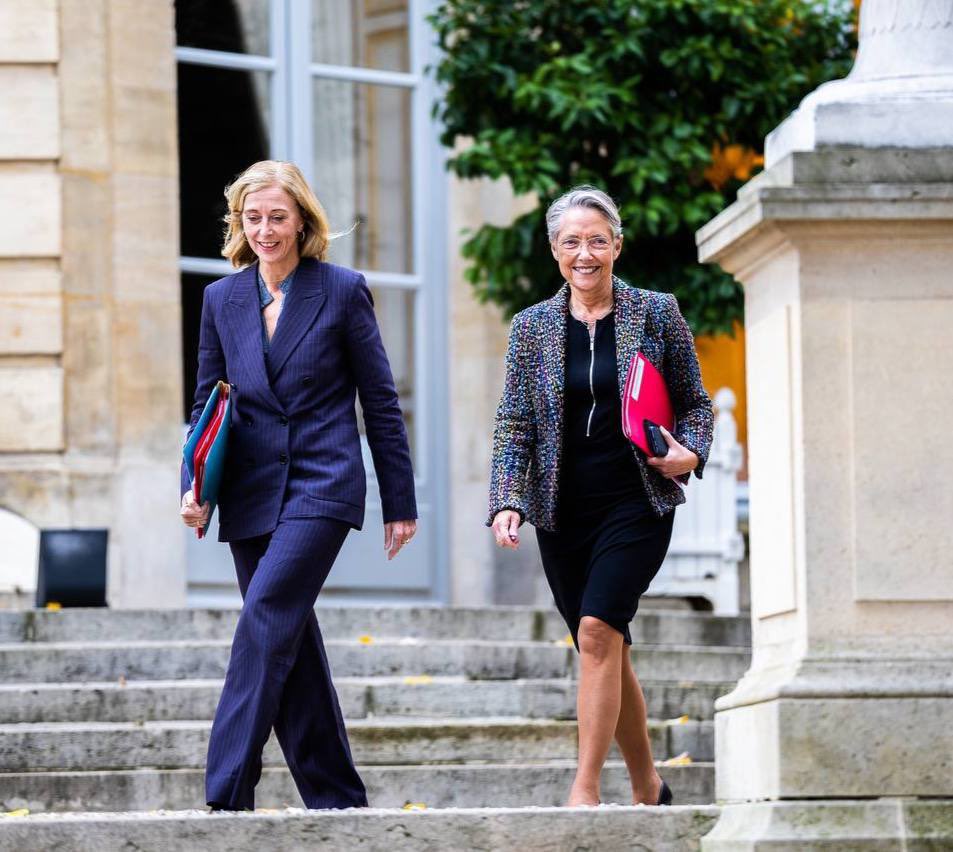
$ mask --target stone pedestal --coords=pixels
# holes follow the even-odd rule
[[[810,94],[793,114],[766,138],[765,157],[768,168],[792,150],[815,150],[826,146],[848,145],[916,147],[951,145],[953,118],[953,5],[943,0],[864,0],[861,14],[859,51],[848,78],[829,82]]]
[[[849,848],[875,838],[876,849],[922,848],[906,838],[927,836],[953,844],[953,492],[944,475],[953,460],[953,444],[944,436],[953,413],[953,122],[934,121],[953,101],[953,5],[927,2],[864,0],[861,50],[850,78],[822,87],[768,139],[768,169],[743,188],[736,202],[697,234],[701,261],[718,263],[744,284],[746,296],[753,665],[734,691],[716,705],[716,780],[718,800],[731,805],[703,846],[707,850]],[[921,834],[909,834],[908,806],[882,797],[940,798],[915,814]],[[923,57],[934,57],[928,80],[923,77]]]

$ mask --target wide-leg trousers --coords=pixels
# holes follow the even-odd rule
[[[350,528],[345,523],[329,518],[281,519],[273,533],[230,543],[244,602],[235,633],[223,690],[215,715],[209,744],[206,775],[206,798],[209,805],[232,809],[254,809],[254,788],[261,776],[263,748],[273,728],[302,799],[307,808],[341,808],[367,806],[366,791],[353,763],[343,719],[313,606]]]

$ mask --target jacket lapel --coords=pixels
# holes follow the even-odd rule
[[[313,324],[326,300],[325,279],[327,272],[326,265],[312,259],[304,259],[300,263],[289,292],[286,297],[276,329],[271,341],[268,361],[269,371],[272,378],[276,377],[307,331]]]
[[[643,293],[639,290],[631,287],[613,275],[613,293],[615,305],[616,354],[618,381],[620,399],[623,395],[631,358],[638,352],[642,342],[646,313],[646,301]]]
[[[553,412],[559,422],[553,424],[562,432],[563,400],[565,377],[565,357],[569,286],[564,284],[562,288],[546,302],[544,317],[545,328],[541,329],[540,337],[542,362],[546,378],[544,392],[551,404],[555,401],[556,405]]]
[[[239,272],[227,301],[231,326],[243,366],[253,387],[257,388],[271,405],[281,411],[283,408],[272,391],[265,367],[262,343],[262,330],[257,281],[257,262]],[[240,388],[239,393],[248,391]]]

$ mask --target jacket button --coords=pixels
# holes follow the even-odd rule
[[[287,426],[289,422],[288,418],[284,416],[283,416],[279,418],[279,423],[283,426]]]
[[[313,377],[310,376],[306,376],[302,378],[302,385],[306,385],[304,386],[311,385],[313,382]]]
[[[253,426],[254,420],[250,417],[247,417],[243,418],[243,425],[250,427]]]
[[[285,453],[281,453],[279,457],[279,460],[280,464],[285,465],[288,463],[288,455]]]

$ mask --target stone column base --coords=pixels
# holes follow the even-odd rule
[[[716,788],[719,802],[724,804],[762,799],[781,799],[895,796],[953,797],[953,697],[940,695],[815,698],[782,698],[716,712],[715,729],[717,747]]]
[[[829,649],[828,658],[803,659],[793,674],[782,669],[750,670],[732,693],[715,703],[716,787],[718,801],[726,805],[760,800],[865,799],[886,796],[953,798],[953,684],[950,680],[953,658],[946,647],[933,647],[934,659],[914,659],[911,651],[907,657],[871,659],[842,649],[839,656]]]
[[[808,852],[821,849],[827,852],[868,852],[872,850],[894,850],[908,852],[935,852],[953,848],[953,799],[885,799],[871,800],[803,800],[750,803],[724,806],[715,828],[700,841],[703,852],[740,852],[744,850],[783,850],[787,852]]]

